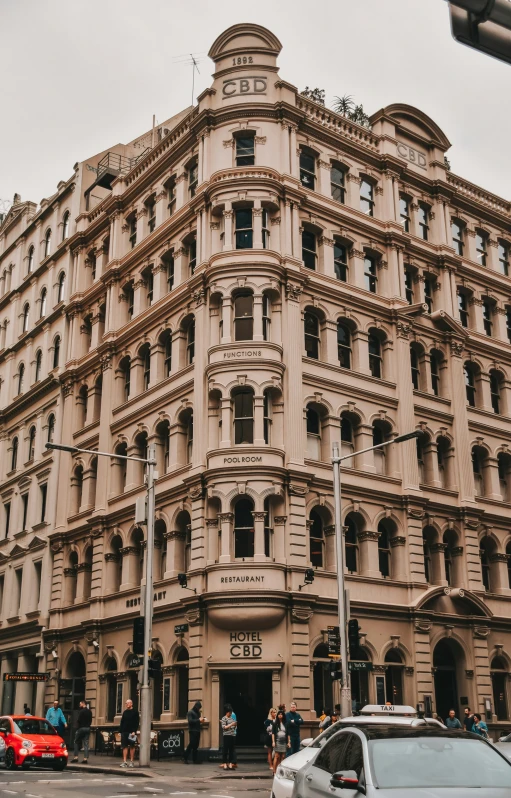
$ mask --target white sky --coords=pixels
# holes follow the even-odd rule
[[[74,163],[119,142],[127,142],[151,127],[153,112],[161,122],[191,103],[191,67],[172,60],[189,52],[203,54],[194,96],[211,83],[212,62],[204,57],[217,35],[232,24],[252,21],[270,28],[284,44],[279,61],[281,76],[302,90],[305,86],[325,88],[328,106],[336,95],[352,94],[369,114],[395,101],[414,105],[432,117],[453,143],[448,155],[455,173],[509,200],[511,102],[509,98],[511,67],[456,43],[451,37],[447,2],[443,0],[256,0],[251,3],[231,0],[149,0],[0,0],[0,199],[11,200],[15,191],[36,202],[56,191],[57,181],[70,177]]]

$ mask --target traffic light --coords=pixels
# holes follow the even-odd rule
[[[143,616],[139,616],[134,619],[133,624],[133,653],[139,655],[145,655],[144,641],[145,625],[145,621]]]
[[[332,680],[340,680],[342,677],[342,665],[340,660],[333,660],[329,665],[330,673]]]
[[[357,648],[359,644],[359,632],[361,627],[359,625],[358,620],[354,619],[350,619],[348,623],[348,641],[350,652],[350,657]]]
[[[161,672],[161,661],[158,659],[150,658],[148,662],[148,672],[149,678],[154,678],[158,676]]]
[[[304,583],[305,585],[312,584],[314,580],[315,576],[314,570],[310,568],[309,568],[305,570]]]
[[[178,581],[179,585],[183,588],[187,588],[187,577],[186,573],[179,573],[178,576]]]

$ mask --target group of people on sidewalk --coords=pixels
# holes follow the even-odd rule
[[[303,719],[297,711],[297,706],[294,701],[290,703],[290,708],[287,712],[285,704],[279,705],[278,709],[271,708],[265,723],[265,747],[267,751],[269,769],[275,773],[279,765],[286,756],[298,752],[300,745],[300,728],[303,723]]]
[[[482,720],[482,716],[478,713],[472,713],[470,707],[465,707],[463,725],[457,717],[454,709],[450,710],[445,721],[446,727],[452,729],[463,729],[474,733],[486,739],[489,739],[488,731],[488,727],[485,721]]]

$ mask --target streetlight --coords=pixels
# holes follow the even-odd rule
[[[146,513],[147,535],[147,543],[145,563],[145,599],[141,609],[141,614],[144,618],[144,651],[142,684],[140,688],[141,705],[139,762],[141,767],[150,767],[150,745],[151,717],[149,671],[149,653],[152,641],[153,587],[154,516],[155,511],[154,482],[155,477],[154,468],[156,464],[155,458],[156,454],[154,445],[148,445],[147,458],[143,458],[103,452],[71,446],[47,443],[45,448],[77,453],[85,453],[112,458],[141,462],[147,465],[147,504]]]
[[[344,460],[352,458],[354,454],[340,456],[339,442],[333,442],[332,451],[335,521],[336,557],[336,563],[338,578],[338,616],[341,656],[341,717],[351,716],[351,692],[348,679],[348,656],[346,632],[347,620],[347,605],[345,591],[344,564],[344,549],[342,532],[341,509],[341,482],[340,463]],[[356,454],[360,454],[387,446],[394,443],[399,443],[417,438],[421,433],[418,431],[414,431],[385,442],[357,451]]]

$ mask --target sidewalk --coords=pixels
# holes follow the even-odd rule
[[[197,767],[192,764],[186,765],[181,758],[173,760],[152,760],[150,769],[141,769],[136,760],[134,769],[124,769],[120,767],[121,757],[105,755],[90,754],[87,766],[79,763],[68,764],[68,770],[84,772],[105,773],[119,775],[129,775],[129,777],[169,777],[173,780],[207,780],[216,779],[220,780],[245,779],[273,779],[266,761],[240,763],[235,771],[224,771],[219,766],[219,762],[205,762]]]

